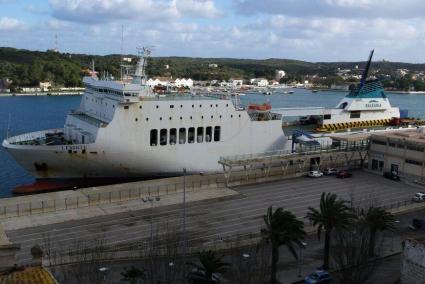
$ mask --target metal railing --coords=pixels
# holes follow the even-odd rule
[[[121,202],[125,201],[140,200],[145,197],[154,196],[164,196],[183,192],[183,182],[161,185],[142,185],[134,188],[130,188],[89,193],[76,196],[71,196],[55,199],[41,199],[28,202],[18,202],[11,204],[0,205],[0,218],[8,218],[32,215],[88,207]],[[192,192],[204,189],[222,187],[226,186],[224,180],[217,176],[204,178],[199,180],[190,180],[186,181],[186,192]]]

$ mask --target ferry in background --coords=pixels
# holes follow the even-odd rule
[[[2,145],[15,159],[23,167],[38,179],[69,179],[136,178],[181,175],[184,168],[189,173],[211,172],[220,171],[221,167],[218,162],[221,156],[246,154],[280,150],[285,147],[287,139],[283,133],[281,116],[261,107],[245,109],[230,95],[156,95],[146,83],[145,67],[151,51],[144,49],[140,51],[140,57],[131,83],[98,78],[94,75],[83,79],[85,89],[79,108],[70,112],[67,116],[64,127],[60,129],[52,129],[23,134],[5,139]]]

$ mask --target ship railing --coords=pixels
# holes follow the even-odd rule
[[[27,133],[11,137],[6,140],[11,144],[17,144],[30,141],[33,141],[45,139],[47,133],[48,134],[56,134],[64,131],[63,128],[53,129],[52,129]]]

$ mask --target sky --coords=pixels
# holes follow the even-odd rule
[[[61,52],[96,54],[116,54],[120,53],[135,54],[137,46],[150,46],[154,56],[225,57],[234,58],[284,58],[311,61],[351,61],[366,60],[370,50],[375,48],[375,60],[384,60],[420,63],[425,63],[425,0],[419,0],[32,0],[0,0],[0,45],[33,50],[44,50],[55,47],[55,35],[57,35],[57,46]]]

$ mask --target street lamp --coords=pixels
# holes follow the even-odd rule
[[[308,243],[302,242],[301,243],[300,247],[299,245],[299,250],[298,267],[298,277],[302,277],[302,253],[304,248],[306,248],[307,244]]]
[[[109,273],[109,268],[105,267],[101,267],[97,270],[101,273],[102,277],[103,275],[102,280],[102,284],[106,284],[107,277],[108,271]]]

